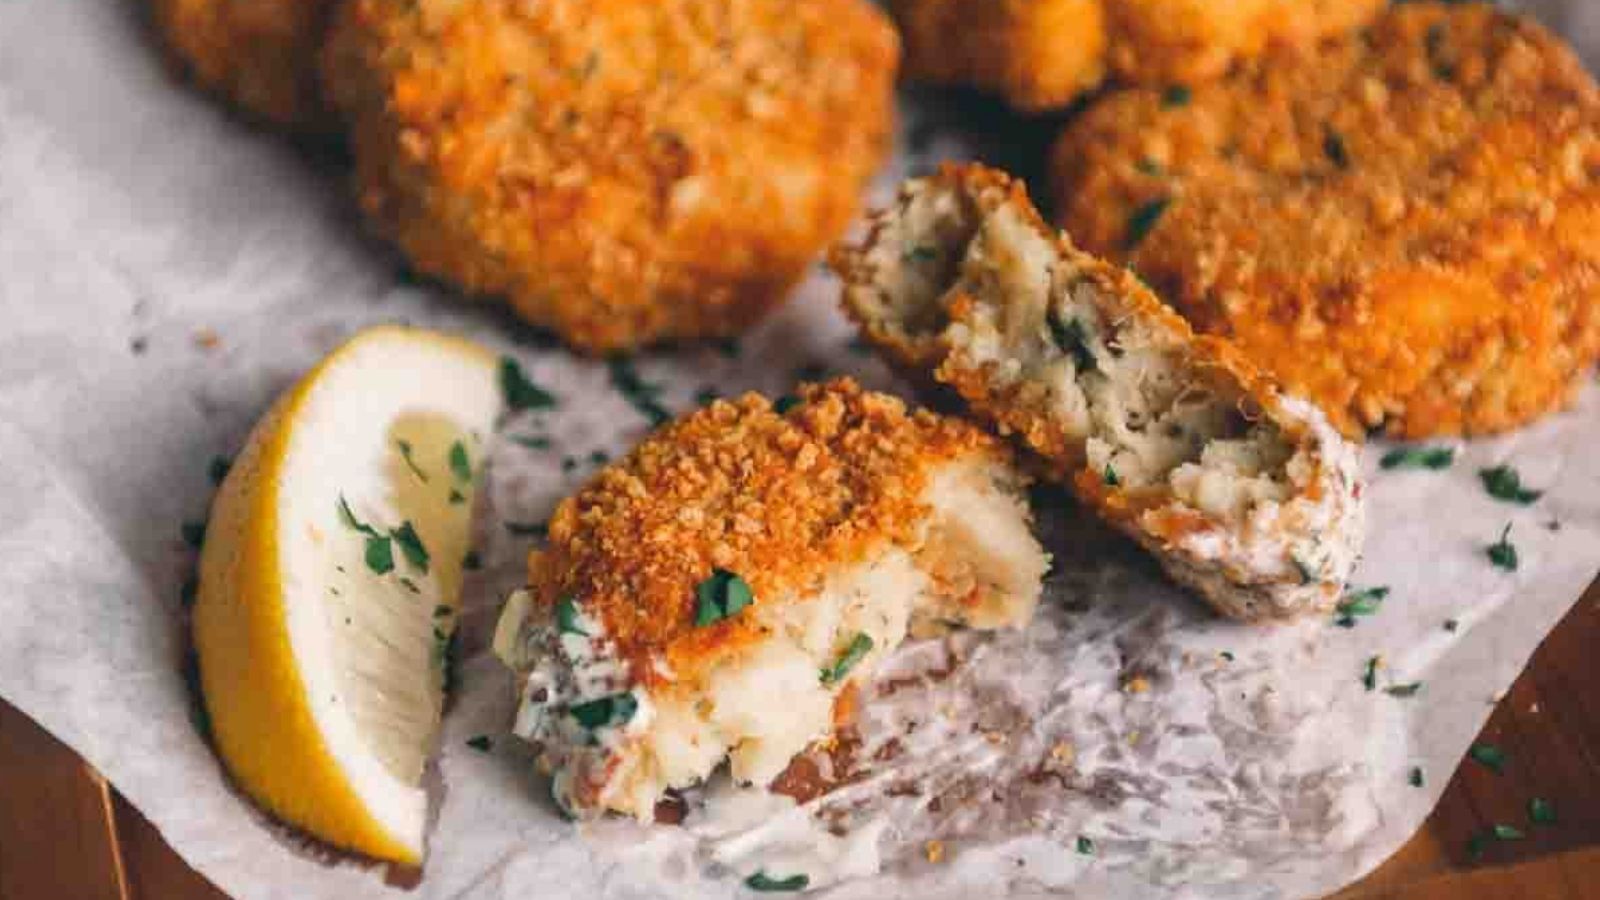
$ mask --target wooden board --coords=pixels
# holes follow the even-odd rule
[[[1500,775],[1468,758],[1458,768],[1433,815],[1409,844],[1368,878],[1336,895],[1337,900],[1600,900],[1600,585],[1597,581],[1538,650],[1528,668],[1494,710],[1478,741],[1501,747],[1508,759]],[[224,895],[184,864],[149,823],[68,750],[14,708],[0,702],[0,900],[225,900]],[[1513,826],[1526,836],[1515,840],[1487,840],[1476,854],[1473,839],[1499,824]],[[1529,803],[1538,797],[1553,805],[1557,821],[1549,826],[1529,822]]]

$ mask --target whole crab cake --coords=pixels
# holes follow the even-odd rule
[[[530,557],[528,587],[509,599],[496,632],[496,651],[524,680],[514,731],[540,745],[558,803],[577,816],[612,810],[648,819],[665,790],[700,782],[726,758],[740,782],[769,783],[807,744],[830,735],[857,682],[919,626],[1021,627],[1031,618],[1049,560],[1032,537],[1023,486],[1006,446],[964,422],[907,410],[900,401],[839,379],[772,403],[757,395],[710,405],[662,429],[559,506],[550,523],[548,548]]]
[[[378,230],[398,244],[417,271],[482,294],[504,296],[524,319],[552,329],[580,350],[612,351],[668,339],[732,335],[781,300],[822,248],[850,222],[862,189],[889,147],[898,45],[891,25],[867,0],[484,0],[350,0],[338,15],[324,60],[329,93],[352,129],[361,204]]]
[[[1312,54],[1275,54],[1220,83],[1195,89],[1187,106],[1172,107],[1154,90],[1111,95],[1070,126],[1055,150],[1056,195],[1063,225],[1088,249],[1132,266],[1200,330],[1226,336],[1294,393],[1315,400],[1348,436],[1377,428],[1399,437],[1489,433],[1518,426],[1562,405],[1600,351],[1600,96],[1573,53],[1537,24],[1484,6],[1413,3],[1393,8],[1361,38],[1331,43]]]
[[[230,101],[252,116],[277,126],[306,131],[325,131],[331,124],[319,87],[317,57],[334,4],[331,0],[150,0],[155,22],[173,57],[202,87]]]
[[[1311,404],[1286,397],[1222,340],[1197,336],[1132,274],[1081,252],[1039,219],[1021,183],[981,166],[947,166],[934,177],[906,183],[895,206],[876,215],[863,244],[836,249],[833,262],[845,281],[844,304],[870,341],[898,365],[927,374],[956,391],[974,416],[1017,438],[1053,477],[1068,484],[1085,504],[1148,549],[1176,581],[1189,586],[1229,617],[1247,620],[1280,619],[1329,608],[1338,598],[1359,554],[1364,514],[1358,448],[1344,440]]]
[[[1018,0],[891,0],[889,5],[905,38],[908,74],[935,83],[966,83],[997,93],[1017,108],[1032,112],[1061,107],[1110,78],[1121,82],[1168,87],[1219,77],[1237,60],[1258,55],[1271,45],[1301,46],[1360,27],[1377,13],[1385,0]]]

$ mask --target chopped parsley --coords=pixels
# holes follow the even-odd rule
[[[1172,203],[1171,198],[1160,198],[1143,204],[1132,212],[1129,217],[1127,231],[1123,244],[1124,251],[1132,251],[1140,245],[1157,225]]]
[[[395,567],[393,557],[392,544],[389,538],[381,536],[368,536],[366,540],[364,557],[366,565],[374,574],[383,575],[393,571]]]
[[[698,390],[695,395],[695,401],[698,406],[707,406],[719,399],[721,395],[719,391],[713,387],[707,386]]]
[[[537,523],[508,521],[503,523],[505,530],[512,535],[526,537],[530,536],[541,538],[546,537],[548,533],[548,527],[546,523],[539,522]]]
[[[785,395],[778,398],[773,404],[773,411],[779,415],[784,415],[788,412],[802,403],[801,399],[794,395]]]
[[[931,261],[938,258],[937,250],[933,246],[919,245],[907,249],[903,255],[903,259],[908,262],[918,262]]]
[[[1546,825],[1555,824],[1557,820],[1554,808],[1550,801],[1540,797],[1535,797],[1529,800],[1528,809],[1528,814],[1530,821],[1536,824]]]
[[[832,666],[821,670],[821,680],[825,685],[840,682],[874,647],[874,640],[864,632],[856,634],[844,651]]]
[[[1485,489],[1491,496],[1497,499],[1522,505],[1530,505],[1542,496],[1543,491],[1530,490],[1523,487],[1519,473],[1511,466],[1502,465],[1491,468],[1479,470],[1479,475]]]
[[[1495,824],[1492,829],[1493,835],[1497,840],[1505,841],[1520,840],[1524,838],[1525,834],[1521,830],[1514,826],[1507,824]]]
[[[225,456],[216,456],[211,460],[208,470],[208,477],[213,485],[220,485],[231,469],[232,461]]]
[[[492,748],[492,739],[487,735],[477,735],[466,740],[466,745],[475,750],[482,753],[488,753]]]
[[[452,488],[448,496],[448,501],[450,505],[458,505],[464,503],[466,499],[465,495],[458,489]]]
[[[416,531],[410,521],[406,520],[402,525],[391,533],[395,543],[399,546],[404,556],[409,563],[423,573],[427,573],[430,560],[429,554]]]
[[[1486,555],[1494,566],[1509,572],[1515,572],[1519,566],[1519,557],[1516,547],[1509,542],[1509,535],[1513,526],[1508,522],[1498,541],[1486,548]]]
[[[613,356],[608,361],[608,370],[612,386],[642,415],[654,426],[658,426],[671,419],[671,413],[659,402],[660,386],[645,381],[639,374],[632,360],[625,356]]]
[[[1350,168],[1350,157],[1346,143],[1342,134],[1330,127],[1325,133],[1323,147],[1325,154],[1334,165],[1341,170]]]
[[[1376,689],[1377,673],[1380,663],[1380,658],[1377,656],[1371,656],[1367,661],[1364,667],[1361,682],[1366,691],[1370,692]]]
[[[1368,616],[1378,612],[1384,599],[1388,596],[1390,589],[1386,586],[1378,586],[1349,592],[1336,608],[1336,624],[1347,629],[1355,626],[1357,617]]]
[[[1121,483],[1118,474],[1112,465],[1109,462],[1105,467],[1103,475],[1103,479],[1105,484],[1112,487],[1120,486]]]
[[[470,458],[464,444],[459,440],[452,443],[448,456],[448,460],[451,471],[455,478],[461,482],[470,482],[473,476]]]
[[[1423,770],[1419,767],[1413,766],[1408,775],[1408,783],[1413,787],[1420,788],[1424,786],[1425,782]]]
[[[340,494],[337,506],[341,521],[348,527],[370,537],[376,537],[380,536],[376,529],[358,519],[354,514],[345,498]]]
[[[1290,559],[1293,566],[1299,575],[1301,584],[1309,584],[1315,580],[1315,573],[1311,566],[1308,564],[1297,555],[1291,555]]]
[[[1163,167],[1157,161],[1145,158],[1136,163],[1136,169],[1141,173],[1152,176],[1161,176],[1164,172]]]
[[[499,370],[499,381],[504,401],[507,407],[515,412],[553,408],[557,405],[555,397],[547,391],[530,381],[517,361],[508,356],[503,356],[500,361]]]
[[[1474,760],[1489,769],[1496,774],[1502,774],[1506,763],[1506,757],[1503,751],[1494,744],[1474,744],[1469,751],[1469,756]]]
[[[748,583],[737,574],[718,568],[710,576],[700,583],[696,590],[695,627],[703,627],[733,616],[753,601],[753,593]]]
[[[580,612],[577,607],[575,598],[568,596],[558,601],[555,607],[555,616],[559,633],[587,636],[588,634],[579,623]]]
[[[399,453],[409,469],[419,480],[425,483],[429,480],[427,475],[422,471],[415,461],[413,454],[414,449],[412,444],[405,440],[397,440],[396,445]]]
[[[589,455],[589,462],[596,466],[602,466],[609,462],[610,459],[609,454],[602,450],[593,450]]]
[[[1177,84],[1167,87],[1162,93],[1162,106],[1169,108],[1179,108],[1188,106],[1192,99],[1192,90],[1186,85]]]
[[[625,724],[631,719],[637,710],[637,699],[630,693],[621,693],[571,706],[567,712],[583,727],[592,730],[613,725]]]
[[[1065,322],[1061,321],[1058,314],[1053,313],[1046,317],[1052,339],[1057,347],[1073,359],[1076,370],[1080,373],[1097,370],[1097,362],[1094,354],[1089,346],[1087,330],[1079,319],[1073,318]]]
[[[1084,855],[1094,855],[1096,847],[1093,841],[1090,837],[1079,835],[1076,840],[1076,849],[1079,854]]]
[[[1422,687],[1422,682],[1411,682],[1411,683],[1391,685],[1385,688],[1385,693],[1398,698],[1409,698],[1414,696],[1419,692]]]
[[[551,442],[548,437],[542,436],[515,436],[510,439],[519,445],[532,450],[548,450],[551,446]]]
[[[745,879],[745,885],[753,891],[762,892],[792,892],[804,890],[809,884],[809,876],[803,873],[779,879],[769,876],[763,871],[759,871]]]
[[[1423,468],[1433,470],[1441,470],[1450,467],[1454,463],[1455,449],[1448,447],[1399,447],[1388,452],[1380,460],[1380,467],[1385,470]]]

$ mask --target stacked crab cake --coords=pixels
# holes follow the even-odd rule
[[[548,548],[531,557],[528,586],[509,600],[496,633],[496,651],[524,680],[514,731],[540,745],[558,803],[577,816],[610,809],[648,819],[665,790],[699,783],[725,759],[739,782],[768,783],[808,744],[831,734],[843,697],[911,632],[956,624],[984,628],[1025,625],[1035,609],[1048,559],[1033,537],[1021,478],[1003,444],[962,421],[907,410],[901,401],[841,380],[809,387],[774,404],[757,395],[712,404],[662,429],[560,506],[550,523]]]
[[[1284,618],[1324,608],[1336,601],[1358,553],[1363,521],[1358,450],[1339,435],[1312,405],[1283,396],[1227,343],[1196,335],[1133,275],[1080,252],[1040,221],[1021,184],[981,166],[947,167],[935,177],[907,183],[894,206],[876,215],[862,244],[837,250],[833,262],[845,280],[845,305],[868,339],[894,362],[955,390],[973,415],[1018,438],[1055,477],[1067,482],[1090,507],[1152,551],[1174,578],[1198,591],[1222,613],[1245,620]]]

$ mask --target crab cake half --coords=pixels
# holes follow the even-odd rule
[[[1155,91],[1114,93],[1069,127],[1055,151],[1056,195],[1062,223],[1086,249],[1131,265],[1200,330],[1226,336],[1292,392],[1315,400],[1348,436],[1376,428],[1404,438],[1494,432],[1521,425],[1563,404],[1600,349],[1600,93],[1570,50],[1533,22],[1477,4],[1396,6],[1359,39],[1333,42],[1310,54],[1277,53],[1219,83],[1195,89],[1187,105],[1174,108]]]
[[[474,0],[350,0],[338,15],[325,59],[329,93],[353,132],[360,202],[378,231],[398,244],[417,271],[481,294],[505,297],[522,318],[553,330],[578,349],[606,352],[674,338],[732,335],[780,300],[826,244],[850,222],[862,189],[889,147],[898,43],[889,21],[865,0]]]
[[[927,374],[956,391],[974,416],[1019,439],[1053,476],[1069,484],[1084,503],[1150,550],[1174,579],[1194,589],[1225,615],[1246,620],[1285,618],[1328,607],[1337,599],[1358,555],[1364,519],[1358,448],[1346,442],[1310,404],[1284,396],[1224,342],[1196,335],[1133,275],[1080,252],[1041,221],[1020,183],[980,166],[946,167],[936,177],[908,182],[894,207],[876,215],[864,244],[835,251],[834,264],[845,280],[844,303],[869,340],[900,366]]]
[[[827,736],[854,685],[918,626],[1021,627],[1033,614],[1048,560],[1032,536],[1021,478],[1006,447],[965,422],[907,410],[901,402],[840,379],[771,404],[757,394],[711,405],[664,428],[559,506],[549,526],[549,547],[530,558],[529,585],[507,602],[496,636],[496,652],[525,679],[514,731],[541,744],[558,803],[576,815],[610,809],[647,819],[665,790],[695,784],[727,758],[735,780],[770,783],[807,744]]]
[[[154,21],[174,59],[205,89],[230,101],[248,114],[275,125],[302,131],[325,131],[332,126],[318,86],[317,56],[334,4],[331,0],[151,0]]]
[[[1166,87],[1219,77],[1238,59],[1256,56],[1272,45],[1300,46],[1359,27],[1375,15],[1385,0],[1037,0],[891,0],[890,6],[906,42],[908,75],[931,82],[970,84],[999,94],[1015,107],[1031,112],[1064,106],[1110,77],[1121,82]]]

